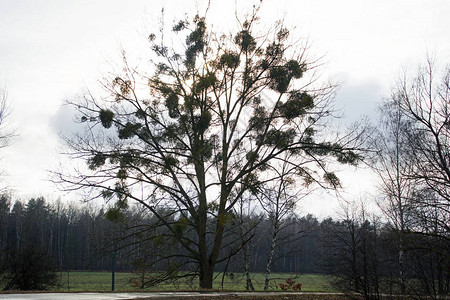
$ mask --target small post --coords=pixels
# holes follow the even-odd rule
[[[110,256],[112,260],[112,291],[114,291],[115,277],[115,265],[116,253],[114,250],[114,252],[110,254]]]

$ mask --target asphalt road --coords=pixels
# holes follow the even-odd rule
[[[0,294],[0,299],[23,300],[106,300],[129,299],[171,299],[175,298],[178,299],[183,298],[190,299],[214,297],[224,297],[228,296],[235,299],[241,296],[270,296],[272,297],[277,296],[298,294],[323,296],[326,295],[337,295],[339,294],[327,293],[292,293],[272,292],[268,293],[264,292],[254,292],[250,293],[240,292],[216,292],[212,293],[198,292],[152,292],[150,293],[33,293],[11,294]]]
[[[175,293],[169,293],[171,292],[164,293],[159,293],[35,293],[13,294],[0,294],[0,299],[23,300],[104,300],[127,299],[160,298],[173,298]],[[176,292],[177,296],[187,296],[195,293],[180,293]]]

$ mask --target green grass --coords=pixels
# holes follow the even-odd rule
[[[61,286],[56,290],[63,291],[111,291],[111,272],[87,272],[74,271],[70,272],[60,272]],[[287,274],[275,273],[271,275],[271,290],[279,290],[278,283],[285,283],[286,279],[291,278],[298,282],[302,283],[302,291],[335,292],[328,280],[327,276],[316,274]],[[180,279],[172,283],[164,283],[147,290],[193,290],[198,289],[198,281],[189,282],[185,279]],[[245,278],[242,274],[234,273],[235,274],[225,276],[224,280],[223,289],[228,290],[245,290]],[[133,274],[129,273],[115,272],[115,291],[127,291],[140,290],[129,285],[129,281]],[[253,273],[251,275],[254,286],[256,290],[263,290],[264,284],[264,273]],[[222,273],[218,273],[214,281],[214,289],[222,289]]]
[[[64,291],[111,291],[111,273],[107,272],[92,272],[74,271],[69,272],[60,272],[60,282],[61,286],[57,290]],[[119,291],[130,290],[134,289],[128,283],[132,273],[127,273],[115,272],[115,290]]]
[[[331,285],[328,280],[328,277],[324,275],[314,274],[298,274],[276,273],[270,274],[270,289],[273,290],[279,289],[278,283],[286,283],[286,279],[291,278],[297,283],[302,283],[302,291],[306,291],[310,292],[314,291],[321,292],[334,292]],[[245,276],[236,273],[233,279],[225,277],[224,284],[224,289],[237,290],[245,290]],[[254,273],[251,274],[253,285],[256,290],[264,290],[265,275],[262,273]],[[221,284],[222,274],[220,274],[214,282],[214,287],[221,288]]]

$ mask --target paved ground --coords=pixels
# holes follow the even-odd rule
[[[12,294],[0,294],[0,299],[21,300],[106,300],[129,299],[206,299],[216,297],[221,297],[233,299],[238,299],[244,296],[251,297],[255,299],[261,299],[265,296],[271,298],[281,298],[285,296],[305,295],[307,299],[313,299],[317,297],[324,299],[323,297],[327,295],[331,296],[340,294],[316,293],[279,293],[273,292],[269,293],[259,292],[248,293],[238,292],[201,293],[197,292],[153,292],[151,293],[34,293]]]
[[[166,296],[166,295],[156,295],[161,293],[25,293],[23,294],[0,294],[0,299],[23,300],[86,300],[90,299],[95,300],[106,299],[130,299],[149,298],[153,296]],[[170,297],[170,293],[167,293],[167,298]]]

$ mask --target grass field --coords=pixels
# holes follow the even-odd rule
[[[85,272],[74,271],[70,272],[60,272],[61,286],[56,290],[63,291],[111,291],[111,273],[107,272]],[[271,290],[279,290],[278,283],[285,283],[286,279],[291,278],[302,284],[302,291],[335,292],[330,284],[327,277],[323,275],[313,274],[277,274],[275,273],[271,275]],[[189,283],[185,278],[172,283],[161,284],[146,290],[193,290],[198,289],[198,282]],[[243,275],[239,274],[234,274],[234,276],[225,276],[224,281],[223,289],[228,290],[245,290],[245,279]],[[130,285],[129,281],[133,274],[127,273],[115,272],[115,291],[128,291],[139,290]],[[251,275],[255,290],[263,290],[264,284],[264,274],[260,273],[255,273]],[[222,289],[222,274],[217,274],[214,284],[214,289]]]

